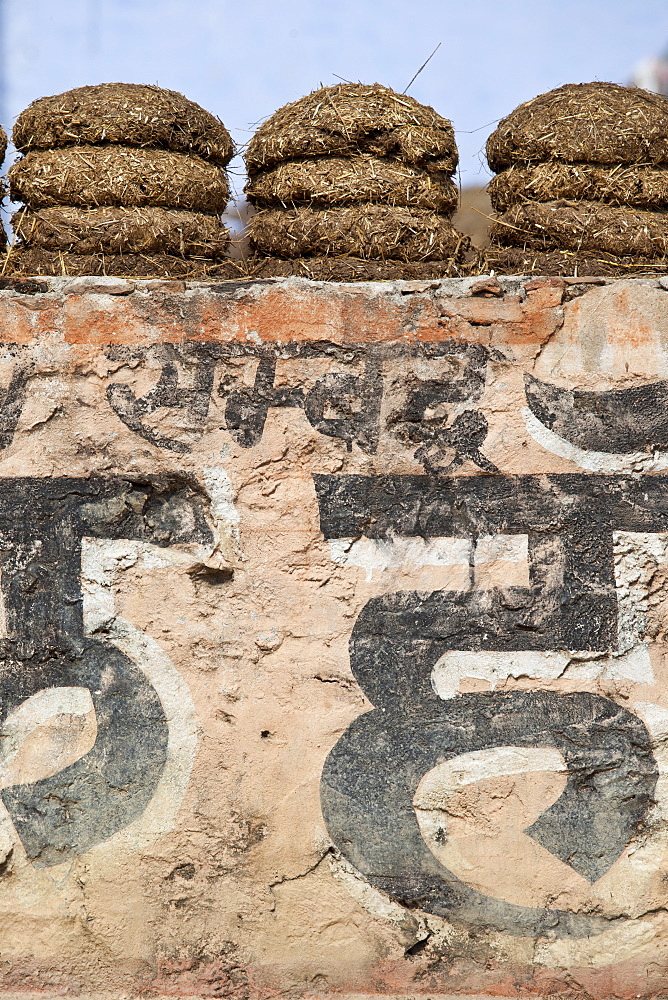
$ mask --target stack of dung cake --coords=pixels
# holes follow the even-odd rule
[[[12,135],[17,149],[25,154],[9,171],[11,197],[26,204],[11,219],[17,239],[10,253],[12,272],[51,275],[204,276],[227,252],[230,234],[219,219],[230,197],[226,166],[233,154],[232,138],[219,120],[178,93],[146,85],[110,83],[80,88],[33,102],[18,118]]]
[[[1,126],[0,129],[0,168],[4,160],[7,146],[7,137]],[[0,251],[4,251],[6,243],[6,233],[0,219]],[[4,201],[5,191],[5,185],[3,179],[0,177],[0,207]],[[4,273],[5,267],[5,262],[4,257],[0,259],[0,274]]]
[[[501,122],[486,144],[489,166],[498,174],[488,186],[493,206],[501,214],[492,227],[485,265],[500,272],[576,275],[619,275],[667,268],[668,256],[668,99],[648,91],[606,83],[568,84],[520,106]]]
[[[248,198],[258,209],[250,224],[250,241],[256,255],[248,262],[248,272],[263,277],[297,275],[326,280],[439,277],[459,274],[470,240],[452,227],[451,219],[459,198],[452,176],[458,161],[452,124],[425,105],[380,85],[343,84],[320,89],[280,109],[259,128],[247,148]]]

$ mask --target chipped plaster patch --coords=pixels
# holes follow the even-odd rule
[[[417,537],[380,539],[362,537],[358,539],[344,538],[329,540],[331,558],[336,564],[361,568],[365,571],[367,583],[389,569],[401,567],[406,570],[416,570],[426,566],[437,567],[469,566],[472,541],[468,539],[443,537],[426,539]]]

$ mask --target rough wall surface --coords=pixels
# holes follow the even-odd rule
[[[0,289],[0,551],[2,606],[0,656],[0,988],[7,995],[260,997],[461,996],[659,997],[668,994],[668,280],[578,281],[550,278],[322,285],[296,279],[208,285],[108,279],[6,280]]]

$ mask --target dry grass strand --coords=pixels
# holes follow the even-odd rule
[[[230,135],[220,120],[178,92],[148,85],[117,83],[105,83],[82,87],[34,101],[18,116],[13,132],[14,145],[21,152],[82,144],[92,145],[117,144],[129,146],[165,148],[180,152],[193,153],[222,166],[226,165],[235,153]]]

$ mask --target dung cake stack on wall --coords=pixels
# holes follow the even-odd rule
[[[225,256],[229,245],[229,232],[219,219],[230,198],[226,167],[235,150],[227,130],[217,118],[176,92],[145,85],[111,83],[77,89],[35,101],[19,115],[12,135],[17,149],[25,155],[9,171],[11,198],[25,204],[11,219],[17,239],[10,255],[13,272],[53,275],[97,274],[182,277],[203,276]]]
[[[280,109],[260,127],[249,144],[245,158],[249,177],[247,197],[258,210],[250,225],[250,240],[256,256],[249,263],[249,273],[265,276],[301,275],[324,280],[345,280],[458,275],[470,240],[453,228],[451,218],[457,207],[459,193],[452,179],[458,160],[452,124],[429,107],[380,85],[342,84],[321,89]]]
[[[644,90],[607,83],[567,84],[524,104],[503,119],[487,142],[487,157],[491,168],[497,175],[488,186],[493,206],[501,214],[492,227],[486,265],[502,273],[618,275],[668,267],[668,98]]]

